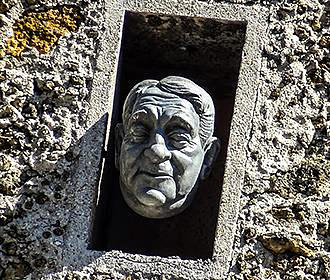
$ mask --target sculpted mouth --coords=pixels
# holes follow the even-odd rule
[[[138,174],[140,175],[144,175],[152,177],[172,177],[170,178],[174,177],[172,175],[165,172],[155,172],[143,171],[139,171]]]
[[[176,195],[176,186],[172,173],[157,169],[159,170],[139,170],[137,173],[135,194],[137,199],[143,204],[147,206],[151,206],[156,207],[163,205],[168,201],[170,201],[174,199]]]

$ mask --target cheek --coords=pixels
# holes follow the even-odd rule
[[[174,165],[176,173],[179,175],[182,175],[189,166],[193,164],[193,158],[185,153],[178,151],[173,151],[172,154],[172,161]]]
[[[175,173],[175,178],[177,185],[177,190],[179,194],[184,195],[188,193],[192,189],[196,183],[200,172],[204,157],[203,151],[198,149],[188,153],[186,150],[185,153],[178,151],[173,152],[172,155],[173,163],[175,167],[176,172]]]
[[[121,148],[120,161],[120,171],[122,178],[128,179],[126,177],[130,177],[135,174],[136,170],[138,169],[138,165],[140,156],[143,152],[143,147],[139,147],[125,144],[123,144]]]
[[[176,169],[178,174],[183,174],[193,166],[199,166],[202,164],[199,162],[203,161],[204,156],[204,152],[201,147],[195,147],[197,146],[193,147],[188,147],[184,149],[171,151],[172,155],[172,161],[175,166]]]

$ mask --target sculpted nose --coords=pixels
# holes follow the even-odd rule
[[[148,148],[144,151],[144,155],[154,163],[158,163],[163,162],[170,159],[171,158],[171,154],[168,150],[165,144],[164,139],[160,136],[156,137],[156,143],[153,144]]]

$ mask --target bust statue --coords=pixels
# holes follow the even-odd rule
[[[159,81],[155,80],[145,80],[135,85],[128,95],[124,104],[122,118],[123,122],[116,125],[115,156],[116,166],[120,172],[120,186],[122,194],[128,206],[138,214],[150,218],[167,218],[180,213],[190,205],[198,187],[198,182],[205,179],[209,174],[220,148],[219,138],[213,137],[215,109],[210,95],[203,89],[192,81],[182,77],[170,76]]]

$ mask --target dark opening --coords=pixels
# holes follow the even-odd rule
[[[96,211],[96,217],[94,223],[90,249],[97,250],[119,250],[129,253],[137,253],[146,255],[169,256],[178,256],[184,259],[206,259],[212,257],[215,234],[228,140],[243,46],[245,39],[246,24],[242,22],[222,21],[212,19],[150,14],[144,13],[126,12],[125,17],[118,73],[117,88],[115,95],[114,110],[112,117],[107,157],[105,161],[104,170],[101,180],[100,198]],[[123,103],[130,89],[137,83],[145,79],[155,79],[159,80],[169,75],[176,75],[185,77],[190,79],[205,89],[213,98],[216,109],[216,122],[215,135],[221,139],[221,151],[210,178],[200,185],[197,193],[191,206],[182,213],[174,217],[160,220],[141,217],[128,208],[122,198],[119,186],[119,175],[114,166],[114,130],[116,123],[121,122],[121,116]]]

